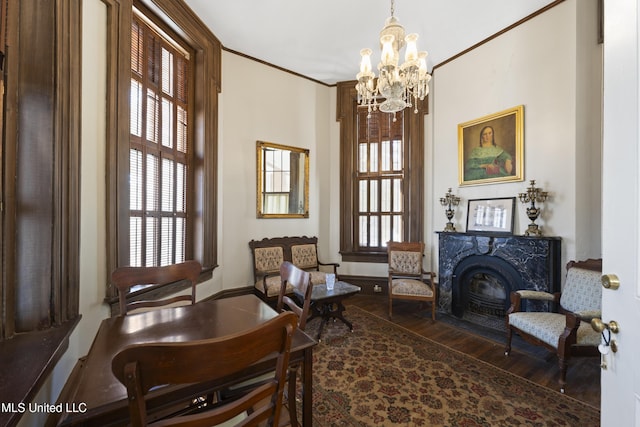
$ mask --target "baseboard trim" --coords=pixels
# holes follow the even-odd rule
[[[369,295],[384,296],[388,295],[388,278],[386,277],[363,276],[347,275],[342,275],[342,273],[339,277],[341,281],[343,281],[361,287],[361,294]],[[376,293],[375,289],[375,285],[380,286],[381,291]]]

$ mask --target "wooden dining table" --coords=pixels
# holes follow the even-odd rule
[[[140,343],[189,341],[220,337],[252,328],[276,316],[277,312],[255,295],[243,295],[199,302],[193,305],[162,309],[123,316],[108,318],[102,321],[88,353],[66,387],[67,395],[62,397],[64,407],[71,409],[60,414],[56,424],[64,426],[78,425],[105,426],[127,425],[129,416],[126,389],[111,372],[111,361],[115,354],[128,345]],[[176,403],[201,396],[273,370],[275,366],[275,358],[267,358],[254,365],[241,375],[230,377],[220,381],[176,386],[166,386],[150,392],[147,399],[147,407],[151,413],[160,412]],[[302,426],[312,426],[312,351],[317,342],[300,330],[296,330],[292,343],[290,364],[301,363],[303,371]]]

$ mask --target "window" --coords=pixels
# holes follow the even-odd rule
[[[188,259],[198,259],[209,274],[217,264],[217,207],[217,123],[218,95],[221,87],[221,44],[184,3],[170,0],[142,0],[124,1],[102,0],[109,5],[110,24],[108,52],[110,64],[119,64],[107,84],[108,104],[114,106],[107,120],[108,169],[111,173],[108,180],[108,249],[107,272],[124,265],[164,265]],[[109,285],[106,299],[117,306],[117,291]],[[173,293],[180,288],[169,286],[164,292]]]
[[[403,241],[404,155],[404,112],[396,113],[396,122],[393,115],[376,111],[369,114],[365,108],[357,108],[358,129],[357,142],[357,167],[354,184],[358,199],[357,216],[354,217],[358,248],[367,248],[372,251],[386,248],[386,241]]]
[[[158,31],[134,15],[131,36],[130,147],[129,156],[130,227],[129,266],[155,266],[172,264],[185,261],[188,209],[187,196],[191,191],[190,178],[191,165],[190,152],[189,119],[192,108],[188,101],[188,77],[191,66],[189,53],[182,50],[174,39],[161,36]]]
[[[283,150],[264,150],[263,154],[264,156],[263,164],[265,165],[264,172],[264,213],[268,214],[282,212],[289,212],[289,200],[291,192],[291,165],[290,158],[299,154]]]
[[[365,262],[386,262],[386,241],[419,241],[423,240],[424,147],[423,128],[426,101],[419,105],[419,114],[414,114],[412,110],[406,110],[393,115],[376,111],[369,117],[366,109],[358,108],[354,82],[338,83],[338,119],[341,123],[341,162],[343,169],[341,175],[341,212],[340,251],[344,261]]]

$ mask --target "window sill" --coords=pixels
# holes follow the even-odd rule
[[[358,262],[381,263],[388,263],[388,256],[387,252],[348,252],[340,252],[342,257],[342,261],[347,262]]]
[[[69,336],[79,322],[81,315],[76,318],[66,322],[59,326],[45,330],[21,334],[0,343],[0,364],[2,368],[0,376],[0,401],[4,404],[14,403],[14,411],[0,411],[0,426],[13,426],[17,424],[22,415],[18,407],[19,402],[27,404],[32,401],[47,378],[68,347],[69,343]]]

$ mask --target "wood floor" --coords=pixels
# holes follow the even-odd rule
[[[508,356],[504,355],[505,338],[503,334],[487,332],[480,332],[477,328],[439,313],[436,322],[431,321],[430,311],[419,312],[419,306],[416,302],[394,302],[393,322],[412,331],[476,358],[551,389],[559,390],[557,379],[559,370],[556,358],[544,349],[528,344],[516,336],[512,342],[512,353]],[[570,359],[567,375],[566,395],[600,408],[600,359],[596,357],[583,357]],[[347,299],[344,304],[347,308],[344,316],[348,318],[349,305],[353,305],[384,318],[388,318],[388,300],[385,296],[373,295],[357,295]]]

